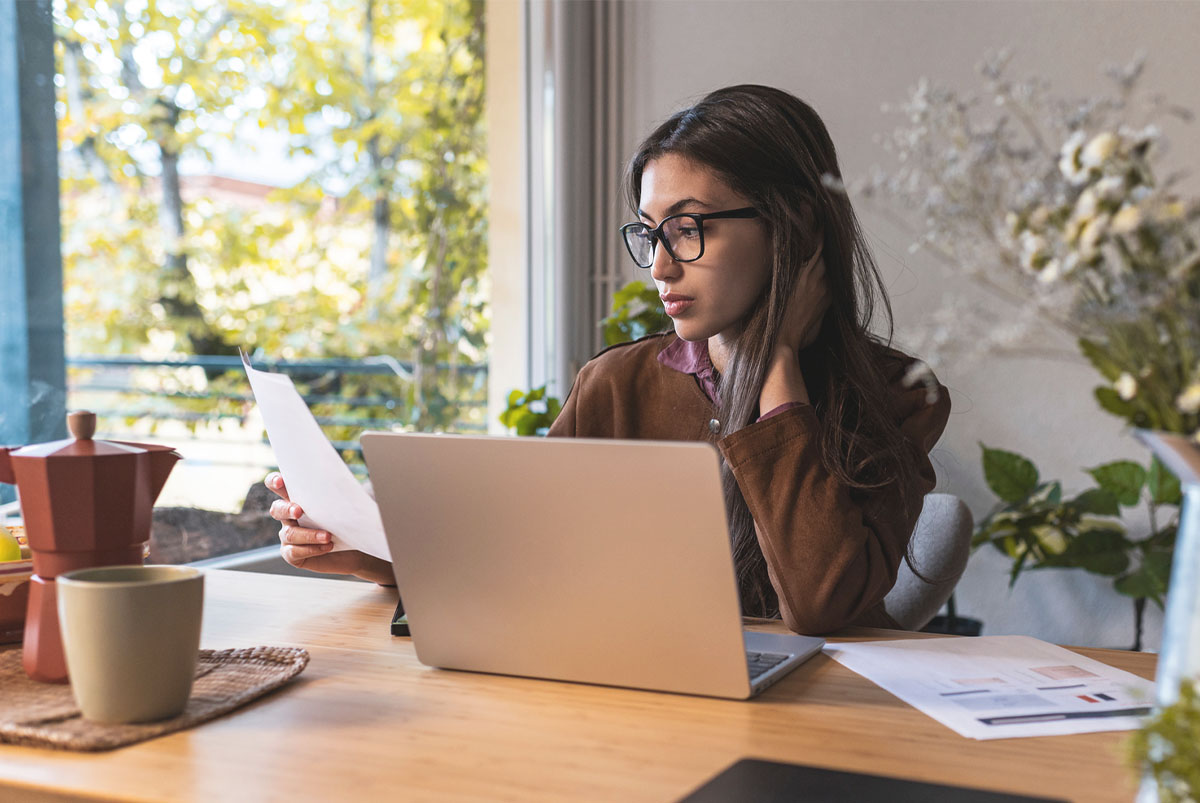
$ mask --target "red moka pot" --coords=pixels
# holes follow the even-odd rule
[[[68,426],[74,438],[16,448],[0,448],[0,482],[18,485],[22,515],[33,560],[33,566],[24,638],[23,668],[32,679],[43,682],[66,683],[67,673],[59,631],[54,578],[68,571],[99,566],[142,564],[145,544],[150,538],[153,505],[180,455],[168,446],[93,440],[96,422],[94,413],[83,411],[68,414]]]

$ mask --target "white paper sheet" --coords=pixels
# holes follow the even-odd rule
[[[828,644],[824,649],[830,656],[961,735],[980,740],[1136,729],[1150,709],[1154,695],[1154,683],[1038,639],[1024,636],[993,636],[989,637],[938,638]]]
[[[385,560],[391,560],[377,504],[366,491],[340,457],[320,428],[308,407],[288,376],[253,369],[244,353],[242,359],[253,392],[260,409],[269,439],[291,500],[302,507],[304,514],[299,521],[302,526],[330,531],[334,537],[334,550],[355,549]]]

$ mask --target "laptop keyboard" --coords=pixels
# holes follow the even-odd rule
[[[752,651],[746,651],[749,675],[752,682],[762,675],[789,658],[791,654],[764,653]]]

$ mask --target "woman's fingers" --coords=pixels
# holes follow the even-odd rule
[[[326,555],[335,547],[331,544],[309,544],[311,545],[286,546],[280,547],[280,551],[283,552],[283,559],[293,565],[297,565],[301,562],[307,561],[308,558],[315,558],[319,556]]]
[[[281,523],[279,534],[282,556],[287,563],[295,567],[317,572],[339,574],[354,574],[362,570],[365,556],[354,550],[333,552],[332,535],[327,531],[299,526],[298,520],[303,514],[302,507],[290,501],[282,476],[277,472],[272,472],[264,478],[264,484],[281,498],[273,501],[268,512],[270,516]],[[388,570],[372,572],[372,579],[383,584],[392,584],[390,565],[372,558]]]
[[[331,545],[333,539],[328,531],[301,527],[292,522],[285,522],[280,530],[280,540],[283,545]]]
[[[272,491],[281,497],[285,500],[289,499],[283,479],[280,473],[276,472],[270,472],[264,480],[264,484]]]
[[[284,499],[274,501],[269,510],[269,515],[276,520],[284,522],[298,520],[303,514],[303,510],[297,505]]]
[[[319,553],[313,554],[309,552],[313,547],[288,546],[283,548],[282,552],[285,560],[293,566],[311,571],[325,573],[351,575],[356,574],[362,567],[362,553],[351,550],[328,553]],[[391,580],[391,576],[389,572],[384,579]]]
[[[281,552],[285,560],[292,565],[299,566],[305,561],[315,557],[326,555],[330,553],[332,549],[332,544],[321,544],[319,545],[286,545],[281,547]]]

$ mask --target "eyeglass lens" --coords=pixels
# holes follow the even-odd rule
[[[662,234],[668,245],[669,252],[677,261],[689,261],[699,258],[701,251],[701,222],[688,215],[670,217],[664,221],[661,228]],[[654,258],[655,236],[652,229],[644,224],[629,225],[625,230],[625,237],[630,251],[637,264],[643,267],[648,267],[653,264]]]

